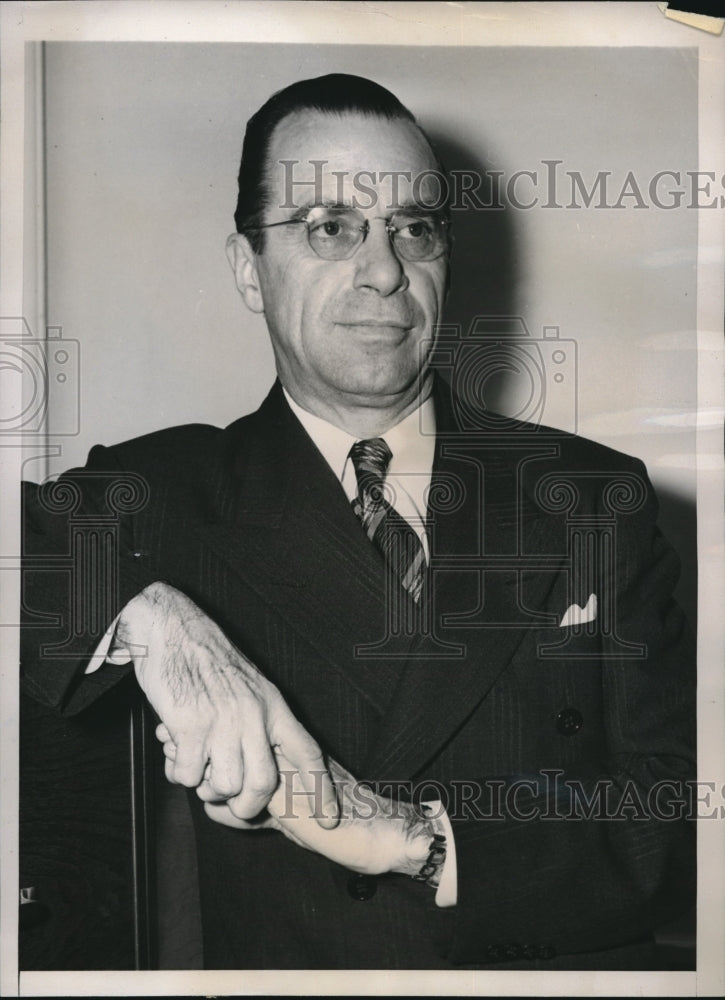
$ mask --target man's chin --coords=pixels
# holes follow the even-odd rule
[[[384,407],[396,400],[414,397],[422,391],[424,381],[418,368],[399,371],[389,366],[382,370],[367,373],[358,370],[355,378],[342,380],[339,386],[341,394],[360,404],[376,407]]]

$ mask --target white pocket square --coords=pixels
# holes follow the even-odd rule
[[[564,627],[583,624],[596,620],[597,608],[597,599],[596,594],[592,593],[589,598],[586,605],[583,608],[576,604],[568,608],[561,621],[559,627]]]

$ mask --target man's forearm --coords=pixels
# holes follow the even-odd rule
[[[322,829],[314,822],[315,811],[310,809],[311,798],[304,793],[298,771],[277,751],[280,782],[268,804],[269,820],[263,824],[278,830],[299,846],[315,852],[355,872],[370,875],[397,873],[425,882],[436,890],[436,903],[441,907],[455,905],[457,898],[456,854],[451,825],[439,801],[418,805],[377,795],[366,784],[358,782],[342,766],[330,758],[329,765],[340,804],[340,823],[335,829]],[[206,812],[214,821],[242,830],[251,830],[259,827],[235,816],[224,802],[207,801]]]

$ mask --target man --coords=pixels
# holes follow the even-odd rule
[[[34,552],[57,552],[67,534],[62,492],[75,490],[87,519],[108,508],[111,484],[136,483],[139,502],[120,504],[117,577],[107,576],[93,626],[73,629],[60,654],[39,655],[48,631],[26,629],[25,690],[71,714],[89,706],[132,667],[160,722],[167,778],[193,789],[207,967],[270,968],[648,968],[654,965],[653,930],[692,904],[692,837],[680,806],[693,770],[693,661],[687,628],[671,598],[677,560],[654,527],[656,505],[641,463],[597,445],[482,413],[469,384],[453,375],[453,390],[436,372],[436,329],[446,292],[452,235],[441,189],[441,164],[411,114],[388,91],[362,78],[336,75],[293,85],[273,97],[249,122],[240,170],[236,233],[227,244],[236,282],[247,307],[266,316],[279,379],[260,409],[224,430],[199,426],[175,428],[91,454],[88,465],[28,502]],[[72,619],[47,571],[27,574],[26,606]]]

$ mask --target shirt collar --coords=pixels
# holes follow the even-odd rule
[[[429,477],[432,469],[435,440],[435,409],[431,395],[424,402],[397,424],[381,435],[386,441],[393,455],[389,471],[389,475],[410,474],[424,474]],[[340,482],[344,478],[350,448],[359,439],[336,426],[304,409],[292,399],[287,390],[283,389],[286,400]]]

